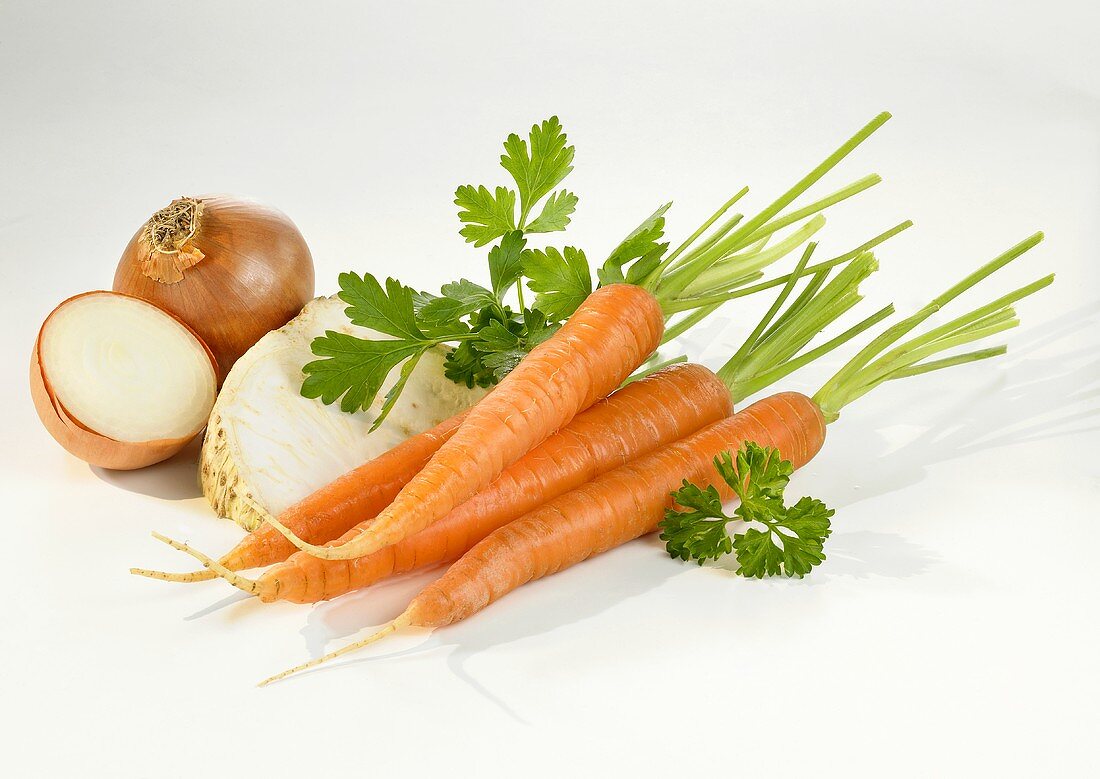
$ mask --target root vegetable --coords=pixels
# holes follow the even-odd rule
[[[349,414],[300,395],[301,366],[311,355],[311,340],[329,331],[383,338],[375,332],[351,324],[343,314],[345,304],[337,298],[320,298],[310,302],[298,316],[282,328],[266,335],[239,360],[227,377],[212,412],[201,455],[201,479],[204,493],[219,516],[227,517],[250,530],[416,434],[429,429],[473,405],[486,391],[456,384],[443,376],[444,347],[437,347],[423,356],[391,414],[375,432],[369,433],[381,407],[382,397],[368,410]],[[397,380],[396,371],[383,387],[383,393]],[[357,515],[348,526],[365,517]]]

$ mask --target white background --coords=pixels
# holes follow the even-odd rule
[[[620,3],[42,3],[5,1],[0,8],[0,208],[4,438],[0,471],[7,552],[0,568],[2,763],[6,776],[390,775],[649,775],[1028,776],[1096,773],[1098,548],[1100,345],[1100,61],[1095,4],[1050,1],[1042,3]],[[887,181],[834,212],[822,248],[839,251],[909,216],[918,226],[885,246],[868,306],[892,299],[908,311],[973,266],[1041,227],[1049,239],[989,285],[989,297],[1054,269],[1057,285],[1019,307],[1026,326],[1010,334],[1008,358],[883,388],[843,414],[820,457],[796,477],[792,492],[819,496],[838,509],[827,564],[805,581],[744,581],[723,570],[672,563],[651,538],[519,591],[462,625],[382,646],[331,668],[260,691],[255,681],[393,617],[427,577],[400,581],[314,608],[248,602],[219,584],[176,587],[128,576],[132,564],[184,569],[189,562],[148,537],[156,529],[218,551],[239,538],[237,528],[212,516],[194,485],[194,452],[145,472],[115,474],[92,469],[63,453],[38,426],[26,390],[25,365],[38,324],[60,299],[109,284],[121,248],[148,214],[177,195],[226,190],[271,201],[293,217],[314,249],[320,292],[332,292],[339,270],[364,269],[428,288],[460,274],[481,278],[484,254],[461,243],[451,198],[457,183],[503,183],[496,159],[503,136],[557,112],[578,149],[570,186],[582,199],[567,239],[598,258],[660,202],[675,199],[668,229],[680,238],[744,182],[758,207],[884,107],[896,117],[820,187],[822,193],[873,170]],[[695,340],[712,366],[749,325],[763,300],[739,308]],[[812,391],[836,361],[806,370],[786,386]]]

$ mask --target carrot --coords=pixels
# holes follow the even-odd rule
[[[262,686],[367,645],[403,627],[440,627],[465,619],[516,588],[655,530],[671,501],[670,494],[684,479],[715,484],[725,500],[732,496],[724,481],[713,478],[712,458],[721,451],[740,447],[746,440],[773,447],[799,468],[819,452],[825,438],[825,422],[815,402],[799,393],[783,393],[760,400],[739,413],[711,425],[690,436],[607,473],[491,533],[471,549],[439,579],[418,594],[403,613],[371,637],[263,681]]]
[[[781,393],[757,402],[744,411],[627,464],[549,502],[485,537],[440,578],[417,595],[401,615],[370,637],[261,682],[267,684],[369,644],[405,626],[438,627],[462,620],[527,582],[549,575],[656,529],[672,501],[671,492],[685,480],[716,488],[724,501],[732,497],[730,488],[711,468],[711,461],[724,451],[739,450],[747,441],[776,450],[796,468],[806,464],[824,445],[826,424],[838,418],[841,408],[885,382],[1004,354],[1003,346],[931,360],[932,355],[1018,326],[1013,304],[1052,283],[1051,274],[897,346],[893,345],[955,298],[1038,243],[1044,237],[1039,232],[996,257],[911,316],[888,328],[855,355],[812,399],[798,393]]]
[[[594,291],[556,333],[530,352],[522,362],[470,411],[458,429],[361,535],[340,546],[320,546],[291,539],[296,546],[324,559],[348,559],[364,556],[420,531],[490,484],[502,471],[571,420],[577,414],[614,391],[660,344],[664,321],[660,303],[650,292],[631,284],[611,284]],[[280,521],[270,523],[282,530]]]
[[[264,602],[283,600],[306,603],[329,599],[374,583],[388,576],[457,559],[482,537],[541,504],[635,458],[689,434],[732,413],[734,401],[724,382],[702,365],[684,364],[667,368],[632,383],[591,407],[503,472],[497,480],[430,527],[394,545],[354,560],[324,560],[300,551],[254,580],[234,574],[230,569],[183,545],[177,545],[203,562],[236,587],[258,596]],[[370,526],[369,522],[352,529],[334,544],[347,543]]]
[[[811,336],[859,300],[854,291],[860,281],[877,266],[869,250],[912,225],[907,221],[828,261],[806,267],[816,245],[812,243],[793,272],[760,286],[761,291],[783,283],[779,304],[784,301],[792,285],[808,273],[813,273],[802,308],[792,306],[783,316],[785,324],[765,337],[757,338],[775,311],[771,311],[754,335],[722,369],[719,376],[726,383],[735,404],[809,361],[789,361]],[[189,553],[203,561],[208,568],[183,575],[133,568],[134,574],[176,582],[206,581],[219,576],[265,600],[277,598],[308,602],[341,594],[332,583],[345,580],[349,589],[366,586],[384,574],[387,558],[384,554],[368,564],[364,559],[354,564],[348,573],[343,565],[320,568],[306,557],[297,558],[292,567],[276,569],[255,580],[229,574],[245,569],[282,562],[297,550],[276,527],[265,524],[217,562],[188,548]],[[319,545],[347,532],[340,544],[352,540],[373,518],[366,505],[350,504],[343,491],[357,488],[377,492],[377,512],[383,508],[454,430],[462,418],[462,414],[415,438],[328,486],[278,518],[290,530],[307,525],[311,510],[320,515],[307,541]],[[434,548],[425,531],[412,537],[421,539],[394,554],[412,554],[417,561],[442,562],[427,549]],[[829,311],[823,316],[795,316],[813,301],[828,301]],[[823,281],[840,263],[850,263],[847,275],[818,292]],[[462,533],[467,547],[482,536],[468,529],[459,531],[457,521],[448,519],[446,533]],[[463,515],[472,526],[491,527],[462,504]],[[693,432],[688,419],[674,438]],[[346,521],[367,517],[351,531]],[[328,522],[324,516],[341,516],[344,520]],[[767,369],[768,379],[759,377],[762,367]],[[400,479],[388,475],[391,471],[400,471]],[[390,573],[408,570],[399,566]],[[376,478],[386,489],[375,486]],[[512,518],[524,512],[511,512]]]
[[[432,455],[452,436],[468,413],[463,412],[426,431],[411,437],[385,453],[333,481],[280,514],[279,522],[307,540],[322,543],[341,535],[362,521],[373,517],[390,503],[401,488],[421,470]],[[216,563],[225,570],[236,571],[267,566],[286,560],[297,548],[276,529],[265,523],[253,531]],[[132,574],[173,582],[195,582],[218,578],[212,569],[184,573],[171,573],[131,567]]]
[[[386,576],[456,558],[492,530],[608,470],[684,436],[729,413],[734,404],[809,361],[796,355],[819,331],[859,301],[858,285],[878,267],[873,255],[861,249],[831,283],[823,284],[831,268],[818,270],[796,302],[780,316],[775,327],[769,329],[817,246],[810,244],[772,307],[717,377],[701,366],[682,365],[637,381],[575,418],[568,426],[506,470],[497,481],[422,532],[354,561],[322,560],[304,551],[253,580],[236,574],[186,545],[172,544],[195,557],[228,582],[267,601],[279,599],[306,602],[330,598],[373,583]],[[882,311],[810,355],[819,356],[881,319],[889,311]],[[367,520],[333,543],[347,543],[370,527]],[[714,414],[711,418],[700,417],[700,409]],[[771,378],[760,380],[762,370]]]
[[[666,316],[695,309],[713,310],[714,296],[738,297],[747,277],[736,253],[765,242],[775,231],[848,195],[843,192],[781,218],[774,218],[891,118],[883,111],[768,206],[744,222],[738,214],[700,244],[689,249],[711,222],[654,265],[635,266],[623,277],[623,258],[606,271],[632,281],[603,285],[585,299],[558,332],[530,352],[494,390],[472,410],[457,432],[363,533],[343,545],[323,546],[301,541],[284,532],[297,547],[323,559],[348,559],[364,556],[421,531],[485,487],[505,469],[593,403],[609,394],[660,345]],[[712,218],[716,218],[748,189],[740,191]],[[816,230],[824,220],[815,216]]]

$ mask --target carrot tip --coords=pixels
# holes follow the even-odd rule
[[[289,669],[267,678],[258,683],[257,687],[263,687],[298,673],[320,665],[330,660],[359,649],[376,642],[412,623],[412,615],[407,611],[367,638],[344,646],[339,649]]]
[[[136,568],[130,568],[128,572],[135,575],[167,582],[188,583],[213,580],[218,577],[215,573],[209,569],[187,572],[178,573]]]
[[[154,531],[152,536],[162,542],[199,560],[212,575],[223,579],[236,588],[254,595],[258,594],[259,590],[258,582],[240,575],[230,570],[217,561],[185,543],[176,541]],[[131,572],[137,572],[133,568]]]

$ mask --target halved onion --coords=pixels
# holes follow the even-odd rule
[[[61,303],[45,320],[35,345],[30,368],[31,395],[40,418],[53,437],[72,454],[93,465],[122,470],[139,468],[166,459],[179,451],[204,429],[216,395],[217,366],[212,354],[191,329],[166,312],[141,299],[114,292],[99,291],[80,294]]]

